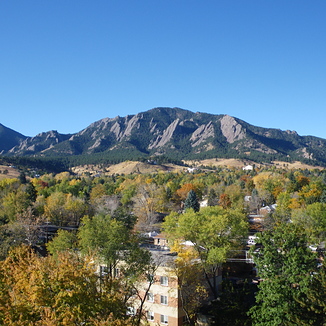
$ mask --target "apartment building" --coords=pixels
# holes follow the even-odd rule
[[[168,242],[164,235],[164,234],[153,235],[153,244],[149,249],[154,259],[158,262],[158,266],[155,272],[155,275],[149,275],[149,282],[140,285],[140,292],[143,298],[145,299],[143,309],[149,325],[159,325],[180,326],[185,325],[186,317],[182,304],[178,283],[178,279],[174,270],[173,263],[176,256],[169,251]],[[219,275],[216,284],[220,284],[223,276]]]
[[[148,284],[141,285],[140,293],[144,296],[146,295],[143,310],[150,325],[158,325],[181,326],[183,323],[185,316],[179,295],[178,286],[178,281],[171,268],[165,265],[163,265],[158,267],[154,275],[150,275],[152,283],[148,291]]]
[[[182,326],[186,324],[186,316],[182,306],[182,301],[180,295],[178,284],[178,279],[174,270],[174,264],[175,254],[171,253],[168,247],[168,243],[163,234],[152,236],[152,244],[146,245],[151,253],[154,260],[157,264],[154,275],[147,275],[147,280],[138,285],[138,294],[143,300],[142,312],[144,324],[146,320],[150,326],[166,325],[171,326]],[[140,301],[137,297],[133,297],[129,312],[127,312],[131,315],[135,314],[140,308]],[[105,266],[100,266],[99,273],[104,274],[106,268]],[[221,283],[221,274],[218,278],[217,284]],[[115,271],[115,275],[119,276],[119,271]]]

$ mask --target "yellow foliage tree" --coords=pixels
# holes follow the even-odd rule
[[[179,241],[175,241],[171,249],[173,252],[177,252],[178,255],[174,262],[173,271],[178,280],[178,287],[180,295],[180,299],[182,303],[182,307],[185,313],[189,325],[194,325],[198,308],[208,296],[208,291],[204,285],[205,283],[202,267],[198,262],[198,253],[194,250],[193,246],[188,246]]]
[[[0,324],[13,326],[52,325],[58,326],[63,325],[71,326],[76,325],[82,325],[89,326],[94,325],[94,320],[98,323],[109,319],[116,320],[124,320],[127,326],[128,320],[124,318],[126,309],[122,294],[119,290],[118,280],[101,280],[101,286],[99,286],[99,280],[92,257],[83,258],[70,252],[61,253],[55,259],[51,256],[44,258],[39,257],[27,247],[22,246],[13,250],[5,261],[1,262],[0,269]]]

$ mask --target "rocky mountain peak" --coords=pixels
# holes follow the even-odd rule
[[[172,122],[168,127],[168,128],[164,130],[162,135],[158,135],[156,139],[154,141],[149,147],[149,149],[157,148],[162,147],[170,141],[173,135],[180,120],[178,117],[177,119]]]
[[[191,136],[190,141],[192,141],[192,147],[194,147],[198,146],[204,142],[209,138],[214,136],[215,130],[212,122],[211,120],[208,124],[204,124],[199,126],[193,133]]]
[[[246,136],[246,132],[242,125],[237,122],[234,117],[228,116],[230,115],[226,115],[220,120],[221,124],[221,129],[222,133],[225,137],[226,138],[228,143],[232,143],[238,140],[244,139]]]
[[[114,154],[116,160],[124,158],[146,157],[154,155],[163,155],[179,159],[229,157],[233,155],[254,160],[271,159],[271,155],[275,158],[287,160],[307,160],[326,163],[326,140],[310,136],[300,136],[294,131],[284,131],[277,129],[257,127],[228,115],[218,115],[189,111],[177,108],[156,108],[133,115],[123,117],[105,118],[91,124],[80,132],[70,135],[62,135],[56,131],[41,133],[34,137],[26,137],[1,125],[0,126],[0,150],[3,155],[63,156],[78,155],[88,156],[91,161],[94,153],[103,153],[102,157],[111,158]]]

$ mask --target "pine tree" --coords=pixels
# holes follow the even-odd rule
[[[21,183],[22,184],[26,184],[27,182],[26,176],[24,172],[21,172],[19,176],[19,180]]]
[[[185,201],[184,207],[185,209],[186,210],[190,208],[191,208],[196,212],[198,212],[200,208],[200,205],[198,201],[196,193],[192,190],[190,190]]]
[[[207,205],[210,206],[214,206],[218,205],[218,197],[214,189],[210,189],[208,197],[208,200]]]

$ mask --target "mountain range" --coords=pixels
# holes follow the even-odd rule
[[[178,108],[155,108],[150,110],[136,114],[123,117],[105,118],[95,122],[79,132],[72,134],[61,134],[56,131],[43,132],[33,137],[25,136],[0,124],[0,152],[2,156],[47,157],[87,157],[88,163],[97,157],[119,160],[130,159],[141,157],[163,156],[179,160],[183,159],[230,158],[241,158],[264,162],[278,159],[286,161],[292,161],[296,160],[315,165],[326,165],[326,139],[310,136],[300,136],[294,131],[257,127],[237,118],[226,115],[219,115],[196,112],[196,113]]]

